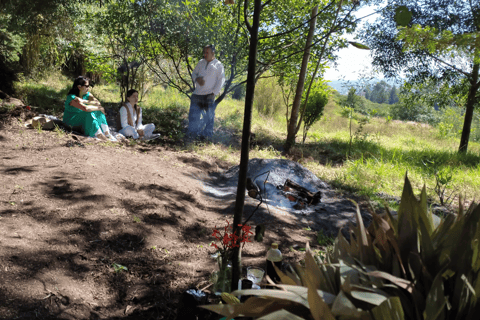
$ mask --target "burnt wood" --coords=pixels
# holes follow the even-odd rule
[[[284,184],[284,186],[283,190],[285,191],[289,191],[293,193],[306,200],[307,204],[310,205],[314,205],[318,204],[321,200],[321,192],[319,191],[315,193],[309,191],[309,190],[302,186],[294,182],[289,179],[287,179]]]

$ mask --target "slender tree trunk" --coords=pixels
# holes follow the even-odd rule
[[[315,6],[312,10],[312,19],[310,23],[310,27],[303,57],[301,69],[299,75],[299,79],[297,83],[296,93],[292,107],[290,119],[288,126],[287,137],[285,145],[285,152],[288,153],[290,149],[295,143],[296,133],[296,129],[302,94],[303,92],[305,80],[310,54],[310,50],[313,39],[316,23],[316,18],[318,11],[318,6]]]
[[[459,149],[459,153],[467,153],[468,145],[471,129],[471,125],[473,117],[474,110],[476,102],[476,96],[480,83],[478,80],[479,76],[479,72],[480,66],[479,64],[474,64],[472,72],[473,78],[471,82],[471,86],[469,92],[466,105],[466,109],[464,119],[464,125],[462,131],[460,144]]]
[[[234,212],[234,218],[233,227],[240,236],[240,228],[237,226],[242,223],[242,219],[244,207],[246,184],[249,156],[249,143],[251,123],[252,110],[255,86],[255,75],[257,55],[258,34],[261,6],[261,0],[255,0],[254,9],[253,23],[250,30],[250,38],[249,57],[248,72],[246,86],[245,109],[241,149],[241,157],[235,207]],[[233,249],[232,268],[232,290],[238,289],[238,282],[240,278],[241,270],[241,249],[238,247]]]

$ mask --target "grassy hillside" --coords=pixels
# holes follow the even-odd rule
[[[425,184],[430,198],[438,203],[438,195],[435,191],[436,177],[443,179],[446,195],[464,193],[467,199],[480,198],[480,143],[470,142],[467,155],[457,155],[458,139],[442,138],[437,129],[427,125],[387,120],[383,118],[372,118],[352,140],[351,146],[350,122],[342,113],[342,108],[332,99],[326,107],[323,118],[310,129],[305,145],[300,143],[293,150],[289,157],[303,164],[319,177],[338,188],[356,192],[376,198],[375,194],[380,192],[400,196],[405,171],[417,185],[418,190]],[[174,90],[156,87],[142,100],[145,122],[154,121],[159,128],[174,141],[182,138],[182,124],[188,112],[189,100]],[[63,110],[63,101],[72,81],[64,76],[52,75],[37,81],[17,83],[17,91],[28,105],[39,112],[60,115]],[[256,136],[256,145],[251,152],[250,157],[272,158],[281,157],[281,147],[286,136],[286,123],[284,110],[278,111],[275,115],[265,116],[258,113],[255,108],[253,115],[252,130]],[[240,137],[242,128],[244,102],[227,98],[217,108],[216,127]],[[186,147],[191,151],[201,154],[215,156],[234,164],[238,164],[240,157],[238,145],[229,146],[221,144],[199,144]],[[98,85],[91,91],[105,106],[118,107],[119,97],[119,89],[114,85]],[[352,133],[356,132],[359,126],[358,121],[352,119]],[[361,119],[362,115],[354,115],[355,119]],[[301,141],[300,134],[296,141]]]

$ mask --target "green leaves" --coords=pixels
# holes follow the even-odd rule
[[[359,49],[366,50],[370,50],[370,48],[366,45],[356,42],[350,41],[348,41],[348,43],[355,47]]]
[[[395,9],[395,20],[398,26],[406,27],[410,22],[412,18],[412,14],[406,6],[400,6]]]

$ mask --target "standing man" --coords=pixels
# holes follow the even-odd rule
[[[215,49],[213,45],[208,45],[203,48],[203,53],[204,59],[199,61],[192,73],[192,78],[195,85],[195,89],[191,97],[191,103],[189,113],[189,122],[188,133],[190,137],[194,137],[199,136],[207,138],[212,138],[213,132],[216,104],[215,103],[215,97],[219,94],[221,89],[224,84],[225,80],[224,68],[221,62],[215,59]]]

